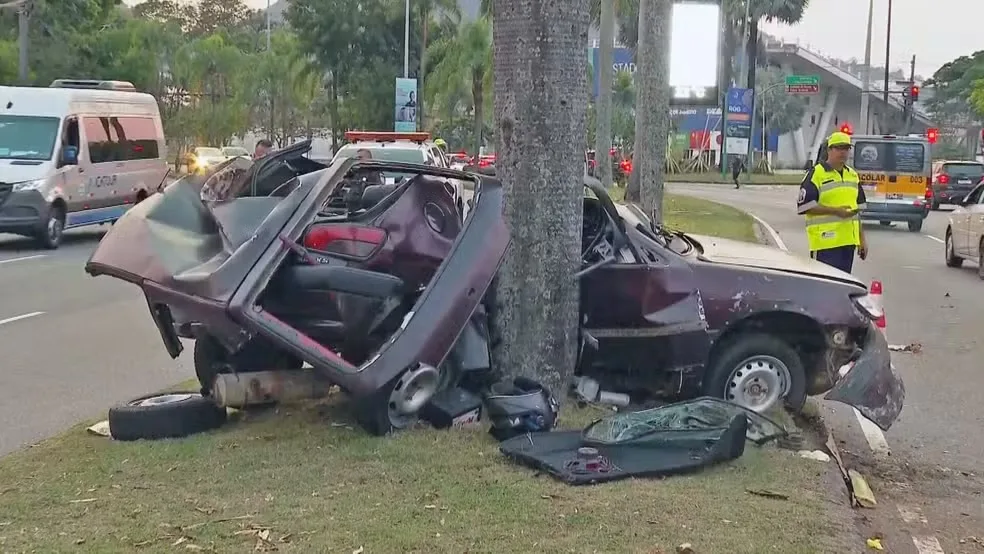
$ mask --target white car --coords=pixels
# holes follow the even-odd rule
[[[422,164],[445,168],[451,168],[449,161],[440,148],[434,144],[429,133],[366,132],[358,131],[347,131],[344,137],[351,142],[339,149],[332,161],[348,157],[356,157],[360,150],[368,150],[374,159],[395,162]],[[464,213],[465,203],[463,186],[459,180],[451,180],[454,191],[455,201],[461,214]],[[386,176],[389,181],[395,181],[395,176]]]
[[[242,147],[234,146],[228,146],[220,148],[225,159],[230,159],[236,157],[250,157],[251,153],[246,149]]]
[[[948,226],[945,232],[945,262],[948,267],[960,267],[965,259],[975,261],[978,265],[978,275],[984,280],[984,181],[973,188],[969,194],[962,199],[956,200],[958,207],[950,213]]]

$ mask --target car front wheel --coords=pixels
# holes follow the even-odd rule
[[[807,395],[807,381],[804,367],[798,353],[785,342],[774,336],[763,333],[742,333],[729,339],[714,356],[709,365],[703,383],[703,391],[705,395],[722,398],[759,413],[766,413],[784,402],[787,407],[796,412],[802,409]]]

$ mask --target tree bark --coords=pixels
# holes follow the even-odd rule
[[[484,98],[485,93],[484,86],[484,74],[473,70],[472,79],[472,92],[474,112],[473,117],[473,130],[474,152],[479,153],[483,142],[483,135],[485,115]]]
[[[640,0],[639,47],[637,59],[636,86],[636,131],[632,177],[629,183],[638,189],[638,198],[632,198],[657,222],[662,222],[662,205],[669,126],[669,27],[673,0]]]
[[[596,126],[595,149],[596,175],[605,187],[610,187],[612,183],[612,165],[609,153],[612,146],[612,85],[614,80],[613,59],[615,24],[614,0],[601,0],[599,66],[599,94],[596,104]]]
[[[498,176],[505,188],[504,217],[513,238],[497,277],[492,314],[493,358],[496,368],[505,373],[533,377],[552,390],[557,400],[563,402],[576,362],[579,304],[579,286],[574,276],[581,263],[580,241],[583,203],[582,165],[586,129],[587,83],[584,77],[584,55],[590,14],[588,0],[545,2],[541,0],[497,0],[493,6],[494,88]]]

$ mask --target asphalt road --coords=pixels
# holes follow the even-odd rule
[[[909,233],[904,224],[882,227],[876,223],[864,225],[870,251],[868,261],[856,260],[854,273],[868,282],[874,278],[883,281],[889,343],[902,345],[920,342],[921,354],[895,353],[892,360],[906,382],[907,396],[900,420],[884,435],[874,431],[865,434],[852,410],[832,402],[824,402],[827,421],[845,450],[851,451],[878,484],[879,501],[890,500],[896,507],[895,519],[899,530],[916,538],[917,550],[905,549],[897,536],[891,552],[982,552],[984,547],[967,537],[984,538],[984,486],[981,481],[984,453],[984,372],[980,361],[982,332],[984,328],[984,284],[976,275],[976,264],[966,263],[962,270],[945,267],[943,241],[949,213],[931,212],[920,233]],[[711,199],[747,210],[772,225],[791,252],[805,256],[808,252],[802,218],[794,213],[798,186],[750,186],[737,190],[725,185],[670,185],[669,190]],[[937,551],[930,538],[935,537],[943,549]]]
[[[84,273],[83,266],[105,229],[69,231],[62,247],[55,251],[38,250],[27,239],[0,234],[0,351],[3,355],[2,376],[4,401],[0,403],[0,456],[63,430],[85,419],[103,416],[110,405],[165,387],[194,376],[189,353],[175,362],[165,352],[138,288],[107,277],[93,278]]]

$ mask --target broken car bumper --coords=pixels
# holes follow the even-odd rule
[[[826,395],[827,399],[844,403],[853,407],[883,430],[888,430],[898,417],[903,407],[905,396],[905,388],[904,383],[891,362],[890,350],[884,334],[870,323],[864,346],[860,355]]]

